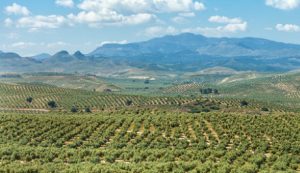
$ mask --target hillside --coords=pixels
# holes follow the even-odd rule
[[[277,105],[279,107],[283,106],[289,109],[300,110],[300,72],[280,73],[276,74],[268,73],[242,72],[244,73],[240,73],[229,75],[221,75],[215,74],[211,75],[198,73],[194,74],[190,74],[180,82],[171,86],[165,87],[162,91],[163,93],[177,95],[175,94],[188,95],[198,95],[207,97],[211,97],[221,99],[221,98],[242,99],[254,100]],[[211,88],[218,89],[218,94],[216,95],[212,94],[204,95],[200,93],[200,89],[204,88]]]
[[[125,44],[106,44],[100,47],[88,54],[84,54],[79,51],[72,54],[66,51],[61,51],[51,56],[47,54],[42,54],[28,58],[20,56],[14,53],[0,53],[0,72],[40,72],[89,73],[97,74],[103,76],[121,76],[129,71],[137,73],[141,71],[148,75],[151,74],[158,77],[160,74],[171,75],[175,74],[180,75],[187,72],[201,71],[208,68],[213,68],[217,67],[228,68],[238,71],[278,72],[284,72],[299,69],[300,65],[300,45],[281,43],[259,38],[212,38],[187,33],[183,34],[152,39],[148,41]]]

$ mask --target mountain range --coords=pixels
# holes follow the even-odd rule
[[[199,71],[210,68],[219,67],[229,68],[238,71],[278,72],[283,72],[300,69],[300,45],[284,43],[258,38],[211,38],[200,35],[188,33],[177,35],[171,35],[152,39],[147,41],[127,44],[108,44],[101,46],[90,53],[84,54],[79,51],[72,54],[66,51],[61,51],[53,55],[43,53],[32,57],[23,57],[15,53],[7,53],[0,51],[0,72],[68,72],[93,73],[101,75],[114,75],[132,73],[175,73],[179,74],[182,73]]]

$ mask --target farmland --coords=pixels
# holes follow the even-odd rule
[[[281,114],[269,116],[260,116],[233,114],[204,113],[195,115],[184,113],[146,112],[141,113],[121,112],[81,115],[54,113],[37,115],[2,113],[0,117],[1,144],[0,151],[0,171],[13,170],[22,172],[50,172],[58,169],[67,172],[97,172],[101,170],[105,172],[239,172],[299,172],[300,160],[299,125],[300,121],[299,116],[292,114]]]
[[[225,172],[300,172],[300,140],[299,129],[300,119],[297,107],[298,102],[297,97],[298,90],[297,75],[288,75],[288,77],[272,76],[263,76],[263,78],[221,83],[203,83],[191,82],[179,83],[167,81],[161,85],[157,80],[151,82],[110,79],[111,85],[101,81],[101,86],[113,86],[120,90],[108,90],[100,92],[91,88],[85,89],[74,87],[62,87],[51,85],[45,82],[34,82],[37,78],[31,78],[32,82],[27,82],[16,79],[10,79],[0,84],[0,172]],[[65,75],[63,82],[77,85],[78,76]],[[54,102],[55,106],[51,107],[49,102]],[[134,93],[137,88],[142,89]],[[96,89],[98,84],[93,85]]]

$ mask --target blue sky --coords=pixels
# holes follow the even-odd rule
[[[40,53],[48,53],[52,54],[60,50],[66,50],[72,53],[77,50],[87,53],[103,44],[112,42],[123,43],[141,41],[169,34],[177,34],[185,32],[189,32],[206,35],[212,37],[260,37],[278,41],[294,43],[300,44],[300,0],[44,0],[40,1],[34,0],[0,0],[1,13],[0,18],[1,23],[0,28],[0,50],[7,52],[11,51],[28,56]]]

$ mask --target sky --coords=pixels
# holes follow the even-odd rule
[[[118,43],[122,44],[132,42],[144,41],[156,37],[160,37],[166,35],[174,35],[187,32],[204,35],[210,37],[257,37],[269,39],[277,41],[300,44],[300,0],[0,0],[0,50],[6,52],[16,52],[24,56],[30,56],[42,53],[46,53],[53,54],[61,50],[66,50],[72,53],[79,50],[84,53],[88,53],[100,46],[107,43]]]

